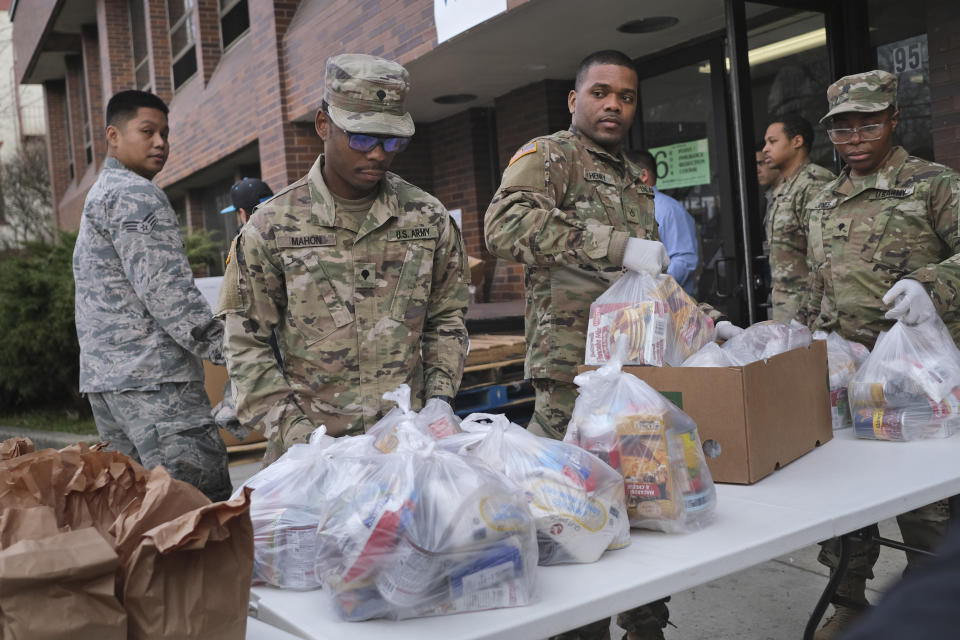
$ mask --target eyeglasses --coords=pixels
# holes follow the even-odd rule
[[[385,152],[390,153],[402,152],[408,147],[411,137],[381,137],[372,135],[349,132],[339,127],[336,127],[348,137],[348,146],[353,150],[364,153],[370,152],[378,145],[382,145]]]
[[[865,125],[865,126],[853,128],[843,128],[827,129],[828,136],[833,143],[843,144],[849,142],[853,139],[854,135],[859,133],[860,141],[873,141],[881,138],[883,128],[890,120],[881,123]]]

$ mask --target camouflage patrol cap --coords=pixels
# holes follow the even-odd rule
[[[404,102],[409,86],[409,74],[405,68],[396,62],[364,54],[341,54],[328,59],[326,63],[324,98],[328,105],[328,113],[335,124],[342,129],[350,132],[405,137],[412,136],[415,130],[414,122],[410,114],[404,111]]]
[[[820,121],[821,123],[838,114],[848,112],[874,112],[881,111],[892,105],[896,105],[898,78],[889,72],[881,70],[874,70],[867,72],[845,76],[828,87],[827,92],[829,111]]]

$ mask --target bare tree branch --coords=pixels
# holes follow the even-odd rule
[[[34,138],[23,141],[16,154],[2,165],[2,180],[0,184],[3,200],[3,208],[0,226],[0,250],[20,248],[25,242],[34,241],[53,243],[55,239],[52,199],[45,142],[41,139]]]

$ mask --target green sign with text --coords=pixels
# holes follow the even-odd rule
[[[648,149],[654,157],[657,167],[657,188],[663,190],[711,183],[708,138],[686,142]]]

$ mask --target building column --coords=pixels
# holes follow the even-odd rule
[[[102,91],[107,100],[117,92],[135,88],[133,54],[130,36],[130,20],[126,0],[97,0],[97,17],[99,41],[99,49],[102,54]]]
[[[68,164],[69,164],[67,137],[66,133],[67,109],[66,89],[64,81],[60,80],[44,81],[44,99],[46,115],[46,139],[52,199],[57,227],[62,228],[59,216],[59,204],[70,183]]]
[[[204,86],[208,84],[219,62],[222,55],[220,36],[219,13],[219,5],[218,0],[198,0],[195,6],[195,11],[194,15],[198,40],[196,44],[196,50],[198,57],[198,71],[202,75]]]
[[[84,138],[85,125],[83,111],[82,94],[85,90],[83,79],[83,64],[82,57],[78,55],[69,55],[65,57],[66,71],[66,84],[67,110],[69,122],[74,172],[74,181],[79,182],[86,170],[87,165]]]
[[[166,0],[145,0],[144,12],[146,23],[147,43],[151,76],[151,85],[155,94],[168,104],[173,99],[173,92],[171,58]]]
[[[189,231],[200,231],[204,229],[203,192],[197,189],[191,189],[187,191],[185,199],[185,210],[186,226]]]
[[[96,25],[83,25],[81,29],[81,39],[84,71],[83,75],[86,87],[93,149],[93,162],[94,166],[100,166],[106,156],[105,123],[105,113],[106,107],[101,84],[102,80],[98,33]]]

